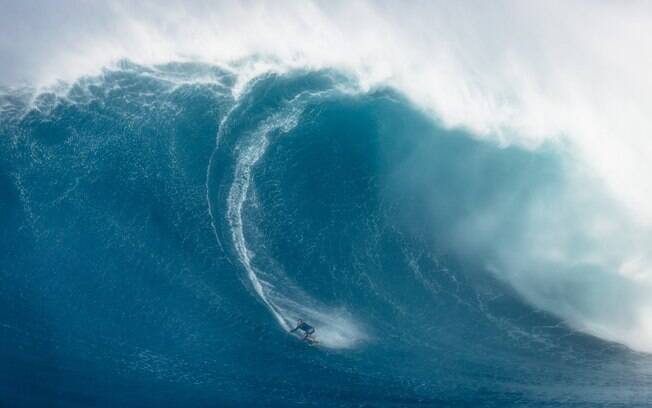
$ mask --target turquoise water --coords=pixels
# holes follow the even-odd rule
[[[572,330],[563,321],[528,304],[490,265],[491,249],[463,245],[461,222],[497,203],[508,202],[494,212],[501,226],[491,239],[508,243],[523,222],[529,203],[554,195],[565,181],[560,152],[550,147],[528,150],[482,142],[461,130],[446,129],[389,88],[361,91],[342,73],[327,71],[261,75],[236,94],[237,77],[229,71],[207,65],[177,64],[147,67],[127,63],[54,91],[5,90],[0,98],[0,361],[0,403],[9,406],[511,406],[648,406],[652,398],[650,357]],[[299,317],[314,325],[321,345],[311,348],[286,332]]]

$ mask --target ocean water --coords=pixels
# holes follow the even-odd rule
[[[533,232],[541,223],[564,222],[587,211],[564,197],[584,176],[568,177],[568,151],[548,144],[535,149],[497,144],[439,122],[392,87],[366,89],[341,70],[307,70],[262,73],[243,83],[232,70],[206,64],[180,63],[146,66],[125,61],[94,75],[48,89],[11,88],[0,95],[0,406],[155,406],[512,407],[643,407],[652,404],[652,358],[575,323],[593,312],[593,303],[611,283],[597,271],[587,287],[579,278],[550,282],[560,263],[530,263],[536,256],[513,259],[529,244],[551,238]],[[315,326],[320,345],[310,347],[288,333],[299,317]],[[585,253],[596,244],[568,227],[577,252]],[[573,291],[586,302],[577,305],[565,295]]]

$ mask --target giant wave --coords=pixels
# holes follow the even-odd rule
[[[646,342],[637,343],[649,291],[644,283],[622,279],[608,268],[621,263],[619,248],[634,244],[610,237],[628,226],[632,239],[639,233],[618,202],[590,171],[577,166],[572,149],[553,143],[534,148],[501,145],[437,121],[394,88],[367,88],[346,71],[305,69],[241,76],[234,68],[195,63],[172,63],[148,66],[126,62],[51,90],[18,88],[3,92],[0,150],[2,308],[0,314],[2,373],[1,400],[8,405],[202,405],[471,406],[645,405],[649,400],[649,357],[585,333],[646,349]],[[310,349],[286,333],[298,317],[314,323],[324,344]]]

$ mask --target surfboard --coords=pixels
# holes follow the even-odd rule
[[[314,336],[310,335],[307,337],[298,333],[291,333],[292,335],[301,341],[309,345],[317,345],[319,344],[319,340],[317,340]]]
[[[311,345],[318,345],[319,343],[319,341],[315,338],[313,336],[309,336],[302,340],[304,341],[308,344]]]

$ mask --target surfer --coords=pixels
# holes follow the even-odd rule
[[[297,330],[301,330],[304,334],[303,340],[311,344],[318,341],[312,336],[315,332],[315,328],[306,323],[301,319],[299,319],[295,328],[290,331],[292,333],[296,332]]]

